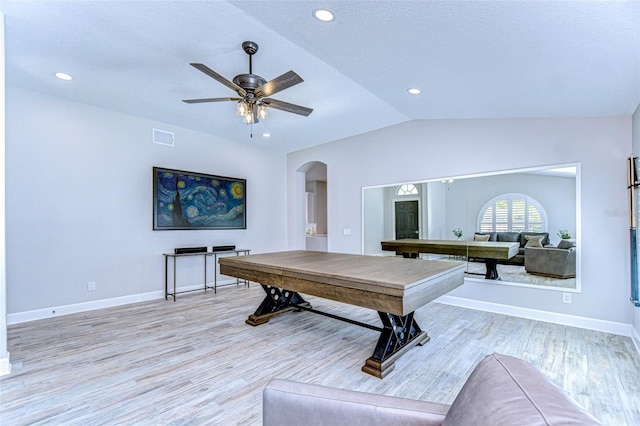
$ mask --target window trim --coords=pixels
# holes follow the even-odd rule
[[[529,230],[529,225],[528,206],[532,205],[537,209],[541,219],[542,231],[548,231],[548,220],[546,212],[542,205],[532,197],[528,195],[520,193],[503,193],[489,200],[479,211],[476,222],[476,228],[477,232],[482,230],[482,220],[488,208],[495,205],[498,201],[508,200],[508,206],[509,215],[508,220],[508,232],[513,232],[512,213],[512,202],[515,200],[525,199],[525,228],[524,232],[536,232]],[[482,231],[484,232],[496,232],[496,224],[495,209],[494,209],[492,221],[492,231]]]
[[[404,184],[400,185],[396,188],[395,195],[398,196],[402,197],[409,196],[415,196],[420,194],[420,193],[416,185],[415,185],[411,183],[407,184]],[[403,193],[400,193],[401,190],[403,190]],[[402,189],[405,188],[406,186],[406,189]]]

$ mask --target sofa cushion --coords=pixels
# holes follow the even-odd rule
[[[574,239],[562,239],[559,243],[557,247],[557,248],[562,249],[569,249],[576,246],[576,240]]]
[[[476,234],[478,233],[474,234],[474,241],[489,241],[489,240],[491,236],[487,234]]]
[[[542,242],[542,240],[546,237],[542,235],[534,236],[536,235],[525,235],[526,243],[525,242],[525,247],[529,248],[534,247],[543,247]]]
[[[520,242],[520,237],[521,233],[517,232],[498,232],[497,235],[497,241],[508,242]]]
[[[550,243],[549,238],[549,233],[547,232],[522,232],[521,234],[520,245],[521,247],[525,247],[527,241],[526,236],[545,236],[542,240],[542,245],[545,246],[549,244]]]
[[[500,354],[491,354],[480,362],[464,385],[454,401],[442,425],[474,425],[478,426],[489,425],[595,425],[600,423],[585,411],[566,394],[526,361]]]

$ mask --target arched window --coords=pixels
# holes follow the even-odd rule
[[[545,231],[547,228],[547,219],[545,211],[537,201],[527,195],[514,193],[509,193],[500,195],[487,202],[484,207],[480,210],[477,221],[477,229],[481,232],[506,231],[518,232],[529,231]]]
[[[405,195],[418,195],[419,193],[417,188],[412,184],[404,184],[400,186],[399,186],[396,191],[396,195],[402,196]]]

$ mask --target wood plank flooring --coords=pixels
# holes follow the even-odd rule
[[[370,356],[378,337],[376,332],[307,312],[293,312],[271,319],[269,323],[254,328],[243,322],[256,309],[264,294],[260,286],[221,288],[216,296],[211,292],[178,296],[177,302],[158,300],[10,326],[8,333],[13,374],[0,378],[0,425],[54,424],[79,425],[135,424],[146,425],[261,425],[262,389],[271,378],[279,377],[349,389],[447,403],[451,403],[473,368],[487,353],[498,352],[521,357],[533,364],[607,425],[640,425],[640,358],[629,338],[614,335],[432,303],[416,311],[416,318],[432,340],[407,352],[396,364],[396,369],[382,381],[359,371],[366,358]],[[376,325],[379,321],[376,312],[313,297],[305,297],[316,308]]]

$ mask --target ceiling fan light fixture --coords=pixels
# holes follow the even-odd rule
[[[335,19],[335,15],[330,10],[326,9],[317,9],[313,11],[313,16],[317,19],[323,22],[330,22],[334,20]]]
[[[237,105],[236,115],[243,117],[247,115],[248,111],[248,106],[245,101],[242,100],[238,102]]]
[[[261,119],[267,119],[268,117],[268,113],[266,105],[265,105],[261,103],[261,104],[258,105],[258,118]]]

